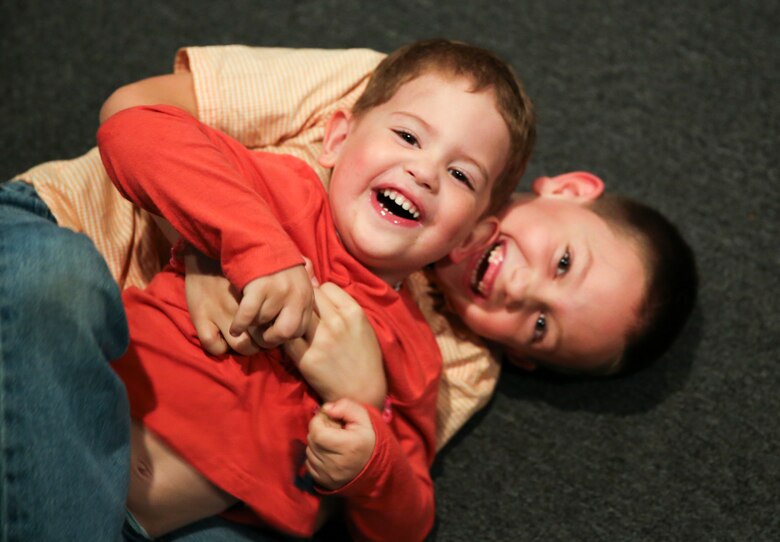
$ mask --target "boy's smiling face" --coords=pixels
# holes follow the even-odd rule
[[[471,92],[468,80],[431,73],[426,73],[404,84],[389,101],[370,110],[357,119],[347,112],[337,112],[331,119],[326,132],[320,164],[333,168],[329,191],[334,222],[343,242],[352,255],[381,278],[392,283],[446,255],[454,248],[470,242],[477,219],[487,208],[492,187],[506,165],[509,149],[509,130],[496,108],[493,91]]]
[[[602,368],[621,354],[629,328],[635,323],[645,287],[645,270],[635,242],[615,231],[604,220],[585,205],[591,196],[598,196],[603,186],[582,199],[573,193],[579,190],[570,183],[580,183],[579,173],[568,176],[538,179],[535,185],[538,195],[517,195],[509,208],[501,215],[498,235],[488,247],[458,261],[443,261],[437,267],[437,276],[449,303],[467,326],[480,335],[504,345],[517,364],[530,368],[537,364],[582,370]]]

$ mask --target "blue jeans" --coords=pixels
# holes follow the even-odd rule
[[[0,542],[23,541],[116,541],[133,537],[123,529],[129,468],[129,410],[125,389],[108,362],[122,355],[129,344],[127,326],[119,290],[102,258],[88,237],[60,227],[31,186],[17,182],[0,184]],[[162,539],[185,542],[271,540],[277,538],[212,517]]]

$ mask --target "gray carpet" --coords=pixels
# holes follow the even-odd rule
[[[173,54],[180,45],[231,43],[301,47],[368,47],[388,51],[415,38],[442,36],[466,40],[495,50],[518,68],[539,111],[539,144],[523,183],[539,175],[575,169],[590,169],[605,178],[608,188],[650,202],[677,222],[696,250],[701,269],[701,299],[685,334],[661,362],[640,374],[603,382],[552,380],[507,371],[492,404],[443,453],[434,468],[437,497],[437,524],[432,540],[624,541],[780,540],[780,323],[778,301],[780,179],[778,175],[779,3],[754,1],[538,1],[444,2],[402,0],[372,3],[329,0],[285,2],[209,2],[200,0],[149,2],[5,0],[0,8],[0,107],[2,152],[0,178],[5,179],[43,160],[76,156],[93,145],[99,107],[112,89],[128,81],[169,71]]]

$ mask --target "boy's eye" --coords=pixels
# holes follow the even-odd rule
[[[449,170],[451,175],[457,180],[462,183],[466,185],[473,190],[474,186],[469,178],[465,173],[460,170],[454,168]]]
[[[544,313],[540,313],[535,322],[532,340],[533,342],[537,342],[543,339],[546,331],[546,317]]]
[[[395,134],[405,142],[409,144],[414,146],[418,146],[418,142],[415,136],[408,132],[403,130],[393,130]]]
[[[556,276],[560,276],[565,274],[569,270],[571,263],[571,259],[570,252],[568,248],[558,262],[556,269]]]

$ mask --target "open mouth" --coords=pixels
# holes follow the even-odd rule
[[[402,219],[416,222],[420,220],[421,213],[414,203],[413,203],[402,194],[390,188],[387,188],[376,191],[376,197],[383,215],[388,214]]]
[[[475,294],[482,297],[488,297],[499,270],[504,259],[504,242],[498,241],[487,248],[478,262],[474,267],[470,282],[470,287]]]

